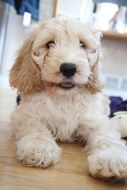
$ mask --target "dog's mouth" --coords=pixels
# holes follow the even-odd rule
[[[60,83],[59,82],[58,86],[64,89],[71,89],[75,87],[76,85],[76,84],[70,81],[64,81]]]

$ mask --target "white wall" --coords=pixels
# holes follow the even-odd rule
[[[40,22],[41,22],[50,18],[54,16],[54,9],[56,2],[56,0],[40,0]]]
[[[58,0],[57,12],[57,16],[61,16],[67,18],[72,18],[79,19],[85,22],[87,22],[90,17],[93,10],[93,4],[92,0]]]
[[[108,74],[115,75],[123,77],[127,77],[127,41],[113,40],[105,39],[102,41],[103,57],[104,55],[103,62],[103,68],[102,70],[104,74]]]
[[[3,63],[2,70],[1,74],[4,75],[8,75],[10,68],[14,62],[15,57],[17,50],[23,42],[25,33],[23,28],[22,25],[22,17],[18,15],[16,15],[16,13],[13,7],[11,5],[10,10],[8,24],[7,28],[7,32],[6,36],[4,52],[3,59]]]
[[[58,16],[62,15],[66,16],[70,17],[69,16],[73,18],[73,17],[76,18],[80,18],[80,14],[83,3],[84,0],[77,0],[79,1],[75,0],[68,0],[70,1],[66,0],[58,0],[57,14]]]
[[[22,16],[17,15],[13,7],[11,5],[10,9],[8,22],[7,29],[6,37],[4,47],[4,52],[3,56],[2,65],[0,76],[0,88],[9,88],[9,84],[8,79],[9,71],[10,69],[14,63],[17,52],[17,51],[21,45],[24,39],[25,33],[24,29],[22,25]]]

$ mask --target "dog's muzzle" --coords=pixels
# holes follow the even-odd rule
[[[61,63],[60,70],[60,71],[64,76],[68,78],[74,76],[76,72],[76,65],[72,63],[63,63],[62,65]]]

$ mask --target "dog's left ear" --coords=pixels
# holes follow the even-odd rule
[[[89,58],[90,63],[91,67],[91,74],[89,78],[88,82],[86,86],[88,91],[92,94],[94,94],[98,92],[100,92],[103,87],[103,83],[100,76],[100,69],[102,60],[101,43],[100,44],[101,37],[102,35],[100,31],[92,30],[92,34],[93,33],[96,45],[96,50],[90,53],[88,58]]]
[[[38,33],[39,28],[38,30],[38,28],[33,30],[29,33],[29,35],[20,49],[14,65],[13,66],[10,71],[10,85],[17,89],[21,94],[22,95],[26,95],[37,92],[38,91],[42,89],[42,83],[41,78],[40,71],[37,65],[32,58],[32,48],[34,40]]]

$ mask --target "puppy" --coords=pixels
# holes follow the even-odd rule
[[[91,175],[97,177],[115,177],[119,179],[127,178],[127,149],[124,143],[121,139],[121,135],[117,128],[113,128],[108,118],[109,110],[107,101],[101,91],[102,87],[102,82],[100,78],[101,53],[100,38],[100,33],[94,30],[90,27],[78,21],[72,21],[55,18],[48,21],[35,28],[29,35],[20,50],[15,63],[10,72],[10,82],[11,86],[15,87],[21,95],[21,102],[19,106],[17,106],[11,117],[12,125],[14,126],[16,139],[17,153],[17,158],[24,163],[30,166],[41,167],[45,167],[56,163],[60,160],[61,150],[56,141],[68,142],[72,142],[76,139],[83,142],[86,142],[86,149],[88,168]]]

